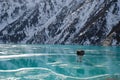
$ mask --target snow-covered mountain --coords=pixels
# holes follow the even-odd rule
[[[120,0],[0,0],[0,43],[17,43],[42,44],[76,44],[89,45],[87,44],[99,45],[105,41],[107,41],[111,40],[110,44],[117,45],[119,45],[120,43]],[[112,38],[110,38],[111,36],[112,34]]]

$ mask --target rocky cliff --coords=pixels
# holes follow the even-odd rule
[[[90,45],[88,44],[96,45],[100,45],[114,33],[111,40],[110,45],[120,45],[120,0],[0,0],[0,43],[18,43],[39,44],[73,44]]]

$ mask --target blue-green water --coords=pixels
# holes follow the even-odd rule
[[[120,80],[120,47],[112,47],[94,46],[88,46],[68,45],[16,45],[0,44],[0,80]],[[80,50],[81,49],[85,50],[86,54],[84,56],[82,60],[82,62],[77,62],[76,50]]]

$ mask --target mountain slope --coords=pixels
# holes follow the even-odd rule
[[[37,1],[31,0],[13,0],[7,1],[9,0],[3,0],[5,1],[1,1],[0,5],[2,5],[0,8],[1,11],[0,16],[0,42],[3,43],[21,43],[38,44],[36,43],[43,44],[79,44],[86,45],[90,44],[97,45],[101,45],[107,37],[113,33],[116,33],[112,36],[112,40],[110,45],[119,45],[120,43],[120,28],[119,30],[120,24],[119,26],[120,20],[120,5],[119,7],[120,1],[118,0],[58,0],[35,0]]]

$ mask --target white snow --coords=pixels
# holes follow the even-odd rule
[[[120,22],[120,10],[119,10],[118,14],[113,14],[112,12],[114,8],[114,6],[112,6],[109,10],[106,17],[107,22],[107,26],[109,33],[113,26],[115,26],[118,22],[119,20]],[[118,6],[119,8],[120,9],[120,5]],[[120,4],[120,1],[119,2]]]
[[[76,32],[72,33],[71,34],[68,40],[68,42],[66,42],[66,44],[71,42],[71,41],[75,35],[75,34],[79,33],[80,29],[84,26],[87,21],[91,16],[91,15],[96,14],[103,8],[104,4],[103,2],[106,0],[50,0],[52,3],[52,5],[50,5],[48,1],[48,0],[26,0],[22,3],[20,4],[19,2],[15,2],[12,0],[7,0],[8,4],[10,5],[5,5],[5,7],[2,7],[2,3],[0,3],[0,15],[5,14],[3,13],[7,12],[9,16],[6,20],[2,20],[0,23],[0,31],[4,28],[9,24],[17,20],[24,14],[23,18],[20,22],[20,23],[26,19],[28,19],[30,15],[33,17],[35,16],[32,16],[32,12],[34,12],[35,7],[38,7],[39,9],[38,24],[30,26],[30,23],[28,23],[29,25],[25,27],[24,31],[27,36],[22,43],[26,43],[26,41],[32,38],[35,34],[39,34],[44,28],[46,34],[45,34],[48,38],[46,42],[47,43],[53,43],[57,41],[61,42],[64,41],[65,37],[69,34],[70,34],[67,30],[69,26],[73,23],[74,19],[79,19],[77,24],[74,25]],[[59,15],[59,14],[64,6],[66,6],[68,9],[68,14],[65,18],[61,25],[56,32],[60,30],[61,30],[61,33],[60,33],[54,37],[50,38],[52,37],[47,34],[49,34],[49,30],[48,29],[49,25],[56,22],[56,16]],[[108,33],[112,28],[112,27],[118,23],[119,20],[120,22],[120,10],[119,10],[117,14],[113,14],[112,12],[114,8],[114,4],[107,12],[106,10],[107,15],[106,17],[107,23],[106,25],[108,29]],[[17,14],[13,17],[11,17],[11,15],[16,7],[22,8],[20,7],[24,5],[26,5],[26,9],[24,10],[20,9],[18,14]],[[87,30],[86,28],[86,30],[80,33],[79,36],[83,35]],[[119,8],[120,9],[120,0],[118,0],[117,4]],[[90,42],[88,39],[85,43],[85,44],[89,44]],[[7,34],[7,31],[3,31],[3,34]],[[83,1],[84,3],[81,7],[80,5]],[[51,6],[54,8],[51,11]],[[7,1],[2,1],[5,3]],[[26,12],[26,15],[23,13]],[[10,34],[15,34],[13,33],[12,33]],[[93,24],[95,24],[94,22]],[[61,37],[62,35],[62,39]],[[3,10],[5,11],[2,11]],[[74,11],[71,11],[72,10]]]

